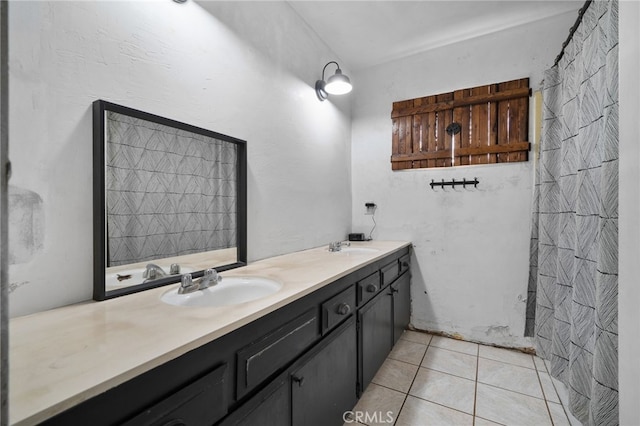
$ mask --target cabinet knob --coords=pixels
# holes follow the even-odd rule
[[[377,292],[378,288],[375,284],[369,284],[368,286],[367,284],[366,291],[369,293],[373,293]]]
[[[341,315],[348,315],[351,311],[350,305],[345,303],[341,303],[337,308],[337,313]]]
[[[297,383],[299,387],[302,387],[304,382],[304,378],[302,375],[302,377],[294,375],[292,375],[292,380]]]
[[[408,268],[410,265],[408,261],[403,261],[402,263],[402,267],[404,268]]]
[[[392,285],[392,287],[390,287],[392,295],[394,293],[400,292],[399,291],[396,287],[395,289]]]

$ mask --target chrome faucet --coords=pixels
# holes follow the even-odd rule
[[[337,241],[335,242],[330,242],[328,251],[329,250],[331,252],[336,252],[341,250],[343,246],[350,246],[350,243],[346,242]]]
[[[147,279],[147,281],[158,279],[167,276],[166,272],[159,266],[152,263],[147,264],[144,273],[143,271],[142,277]]]
[[[183,275],[182,277],[180,286],[178,290],[178,294],[186,294],[201,290],[217,285],[222,279],[215,269],[209,269],[205,270],[203,277],[197,281],[193,281],[192,275],[189,273]]]
[[[170,266],[170,270],[169,274],[172,275],[176,275],[180,274],[180,272],[181,268],[179,264],[175,263],[172,263]]]

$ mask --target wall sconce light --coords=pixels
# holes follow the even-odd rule
[[[348,77],[342,73],[338,63],[334,61],[331,61],[324,66],[322,73],[322,79],[316,81],[315,87],[316,93],[320,101],[323,101],[327,99],[329,94],[335,95],[339,95],[348,93],[352,90],[352,86]],[[336,73],[327,79],[326,83],[324,80],[324,74],[326,69],[329,64],[335,64],[337,68]]]

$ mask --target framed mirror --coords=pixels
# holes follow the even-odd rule
[[[94,300],[103,300],[169,284],[179,282],[183,273],[191,273],[194,278],[202,276],[208,267],[222,271],[246,265],[246,141],[173,120],[97,99],[93,104],[94,221]]]

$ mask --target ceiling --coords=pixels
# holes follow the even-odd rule
[[[559,1],[399,1],[301,1],[289,0],[289,4],[336,54],[344,63],[344,67],[353,70],[361,69],[457,42],[558,15],[568,13],[575,15],[585,2],[581,0]]]

